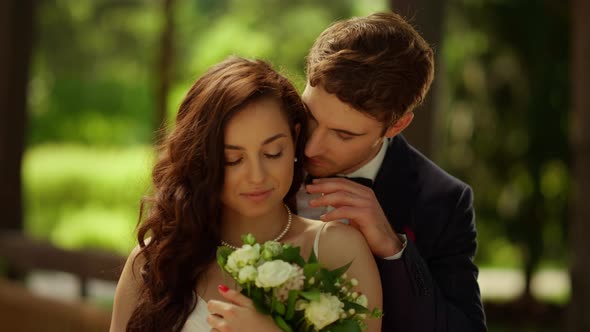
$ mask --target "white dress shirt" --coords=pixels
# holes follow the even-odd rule
[[[321,216],[335,209],[331,206],[317,207],[313,207],[309,206],[309,201],[322,195],[323,194],[310,194],[305,189],[305,185],[304,183],[296,194],[297,202],[298,214],[305,218],[314,219],[320,219]],[[360,177],[369,179],[374,182],[385,156],[389,143],[389,139],[384,139],[381,148],[375,157],[370,161],[357,170],[349,174],[338,174],[338,176],[352,177]],[[407,237],[403,234],[399,234],[403,243],[402,250],[393,256],[385,257],[384,259],[392,260],[399,259],[402,255],[407,243]],[[348,220],[345,219],[340,221],[348,224]]]

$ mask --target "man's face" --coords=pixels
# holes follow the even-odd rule
[[[384,140],[382,123],[355,109],[343,102],[335,95],[327,93],[321,86],[312,87],[308,83],[301,97],[309,110],[309,126],[308,139],[305,151],[305,167],[308,173],[316,177],[325,177],[340,174],[348,174],[360,168],[372,159],[378,152]]]

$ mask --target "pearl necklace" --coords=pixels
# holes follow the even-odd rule
[[[284,205],[287,211],[288,215],[288,219],[287,224],[285,228],[277,237],[272,240],[273,241],[277,242],[283,238],[286,233],[287,233],[291,226],[292,220],[292,216],[291,211],[287,205],[286,204]],[[221,240],[221,244],[224,246],[235,250],[239,249],[239,248],[230,244],[223,240]]]

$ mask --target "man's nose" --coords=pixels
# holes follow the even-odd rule
[[[321,129],[315,128],[310,130],[310,133],[306,144],[305,151],[305,155],[310,158],[320,155],[325,151],[324,144],[323,145],[324,140],[323,138],[324,134]]]

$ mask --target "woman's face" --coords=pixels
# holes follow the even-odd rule
[[[225,147],[225,174],[221,200],[225,207],[245,216],[252,217],[263,214],[282,202],[291,185],[294,171],[294,159],[295,149],[288,122],[282,112],[278,101],[270,98],[263,98],[250,104],[235,114],[226,125],[224,133]]]

